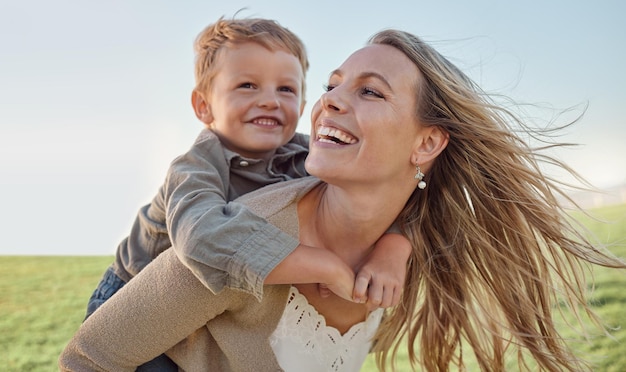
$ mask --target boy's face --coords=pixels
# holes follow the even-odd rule
[[[294,135],[298,120],[304,107],[302,87],[303,71],[298,59],[291,53],[281,50],[271,51],[256,43],[246,43],[223,50],[216,60],[216,73],[208,92],[203,96],[194,91],[193,101],[197,116],[217,134],[226,148],[248,158],[260,158],[271,156],[277,148],[288,142]]]

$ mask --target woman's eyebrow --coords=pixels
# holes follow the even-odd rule
[[[329,78],[336,75],[340,77],[343,75],[340,69],[336,69],[332,71],[331,71],[329,75],[328,74]]]
[[[376,79],[380,81],[387,86],[388,89],[392,90],[392,88],[390,84],[384,76],[376,72],[362,72],[358,77],[362,80],[373,78]],[[335,76],[341,77],[343,76],[343,72],[339,69],[334,69],[329,75],[330,77]]]
[[[361,80],[362,79],[368,79],[372,78],[376,79],[380,81],[387,86],[388,89],[393,90],[391,86],[387,80],[384,76],[378,73],[374,72],[365,72],[360,75]]]

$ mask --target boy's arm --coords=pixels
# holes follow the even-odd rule
[[[369,310],[381,307],[388,307],[397,305],[400,301],[405,282],[408,261],[412,248],[407,238],[398,233],[388,231],[379,239],[368,257],[357,273],[354,290],[354,301],[359,302],[367,302]]]
[[[331,292],[345,299],[360,303],[367,303],[370,311],[380,307],[386,308],[397,305],[400,300],[406,275],[407,264],[412,248],[410,242],[400,233],[388,231],[377,242],[357,274],[356,279],[352,270],[337,256],[329,250],[300,245],[282,261],[275,268],[266,278],[265,284],[279,284],[320,283],[320,293],[323,297],[328,296]]]
[[[197,141],[188,152],[175,160],[171,165],[165,185],[166,211],[166,222],[172,245],[178,257],[194,274],[203,284],[216,293],[227,287],[238,289],[254,294],[259,299],[262,295],[262,286],[267,275],[281,261],[299,245],[298,241],[238,203],[227,203],[228,192],[229,168],[224,159],[223,149],[215,137]]]
[[[321,287],[320,292],[324,297],[328,290],[347,300],[354,301],[353,296],[355,280],[355,276],[353,270],[342,260],[335,253],[323,248],[318,248],[302,245],[300,245],[283,260],[270,272],[265,281],[267,285],[280,284],[320,283]]]

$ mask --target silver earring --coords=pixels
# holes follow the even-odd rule
[[[423,190],[426,186],[426,183],[423,179],[425,175],[422,172],[419,166],[419,165],[416,164],[416,173],[414,177],[414,178],[418,180],[418,188]]]

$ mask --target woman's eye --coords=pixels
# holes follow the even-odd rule
[[[367,87],[363,87],[361,92],[362,94],[367,95],[373,96],[379,98],[384,98],[384,96],[379,92],[373,89]]]
[[[335,87],[334,85],[328,84],[327,85],[323,85],[323,90],[327,92],[328,92],[334,89]]]

